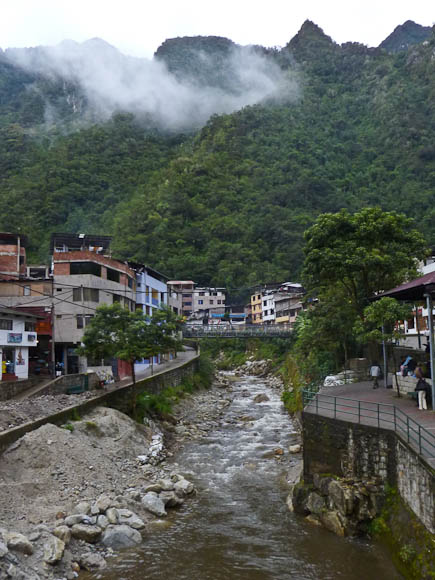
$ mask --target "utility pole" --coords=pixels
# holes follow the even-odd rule
[[[56,373],[55,350],[55,314],[54,299],[52,299],[51,310],[51,349],[52,371],[52,377],[56,379]]]

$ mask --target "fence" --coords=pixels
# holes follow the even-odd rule
[[[292,330],[291,326],[286,324],[272,325],[234,325],[220,324],[218,325],[207,325],[187,326],[183,328],[183,336],[187,338],[198,338],[215,337],[228,338],[251,337],[288,337],[292,334]]]
[[[411,446],[416,452],[430,462],[433,468],[435,461],[435,435],[423,427],[399,408],[393,405],[352,399],[320,393],[313,389],[304,389],[303,394],[304,411],[328,417],[392,430]]]

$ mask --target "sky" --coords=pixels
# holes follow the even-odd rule
[[[322,0],[184,0],[5,0],[2,4],[2,16],[0,24],[0,48],[45,45],[54,45],[65,39],[70,39],[80,42],[95,37],[100,37],[127,54],[150,58],[165,39],[180,36],[213,35],[227,37],[239,44],[259,44],[265,46],[284,46],[297,32],[306,19],[312,20],[338,43],[350,41],[376,46],[400,24],[409,19],[426,26],[432,26],[435,22],[435,3],[430,0]]]

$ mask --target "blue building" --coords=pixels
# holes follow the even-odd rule
[[[141,308],[147,316],[152,317],[154,310],[162,307],[162,305],[168,305],[168,293],[167,282],[169,278],[151,267],[145,265],[129,262],[129,266],[136,272],[136,308]],[[148,359],[144,359],[135,363],[135,372],[139,373],[147,368],[152,362]],[[158,364],[161,358],[160,356],[155,356],[152,364]]]

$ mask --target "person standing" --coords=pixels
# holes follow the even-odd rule
[[[377,362],[375,361],[371,367],[370,370],[370,377],[372,378],[373,382],[373,389],[377,389],[379,386],[378,382],[378,378],[379,378],[381,373],[381,369]]]

